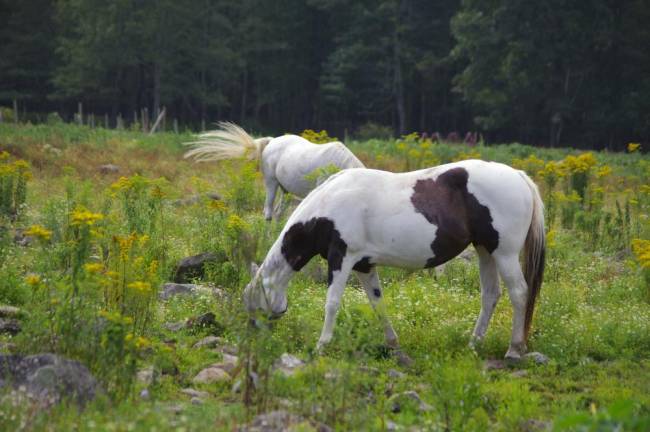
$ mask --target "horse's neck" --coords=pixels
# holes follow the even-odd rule
[[[277,241],[267,255],[260,269],[262,278],[269,280],[274,286],[286,286],[295,272],[288,263],[282,254],[280,245]]]

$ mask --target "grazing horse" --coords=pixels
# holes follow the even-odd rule
[[[525,173],[500,163],[468,160],[400,174],[368,169],[351,169],[335,174],[312,192],[295,210],[244,292],[244,302],[249,312],[261,311],[273,319],[281,316],[288,309],[286,289],[291,276],[319,254],[328,262],[328,286],[324,325],[318,343],[319,349],[331,340],[336,316],[347,279],[352,271],[356,272],[372,306],[380,314],[388,347],[398,349],[397,336],[379,304],[382,300],[382,290],[376,269],[377,265],[416,269],[435,267],[453,258],[471,244],[475,247],[479,257],[481,294],[481,310],[473,332],[472,343],[482,339],[501,293],[499,276],[504,280],[513,308],[512,338],[505,358],[518,359],[524,354],[536,300],[543,279],[545,248],[543,204],[536,185]],[[519,254],[523,249],[524,267],[520,267]]]
[[[341,142],[333,142],[316,145],[299,136],[291,135],[254,139],[240,127],[232,123],[220,122],[218,130],[201,134],[198,141],[186,144],[195,147],[184,155],[185,158],[193,158],[197,161],[211,161],[247,157],[251,159],[259,159],[266,190],[264,213],[266,220],[272,219],[273,205],[278,187],[301,198],[305,197],[318,183],[319,179],[310,178],[317,170],[332,166],[340,169],[364,167],[363,163]]]

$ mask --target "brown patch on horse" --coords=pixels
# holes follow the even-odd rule
[[[477,246],[482,246],[491,254],[498,246],[499,235],[492,225],[492,219],[489,209],[478,202],[475,196],[468,191],[467,184],[469,175],[465,168],[451,168],[434,179],[425,179],[419,180],[414,184],[411,200],[416,212],[420,213],[432,224],[437,226],[436,236],[431,246],[434,256],[427,260],[426,267],[435,267],[455,257],[471,243]]]

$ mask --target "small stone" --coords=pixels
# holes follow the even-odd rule
[[[30,246],[32,242],[32,237],[28,236],[25,235],[23,229],[16,229],[15,231],[13,240],[16,245],[24,247]]]
[[[508,366],[507,362],[505,360],[497,359],[490,359],[485,361],[484,368],[486,370],[502,370],[507,368]]]
[[[414,402],[418,405],[418,409],[422,412],[434,410],[432,406],[421,400],[421,399],[418,393],[412,390],[411,390],[396,394],[390,397],[388,401],[392,405],[391,408],[392,412],[397,413],[401,412],[404,403],[410,401]]]
[[[545,355],[539,352],[531,352],[526,354],[522,357],[527,361],[531,361],[536,364],[541,365],[545,365],[549,363],[550,359]]]
[[[100,173],[105,175],[110,174],[114,174],[119,173],[120,169],[121,168],[117,165],[111,164],[106,164],[99,166],[99,169]]]
[[[154,376],[154,367],[152,366],[147,367],[147,368],[139,370],[136,375],[138,381],[146,385],[146,386],[150,386],[153,382]]]
[[[225,342],[223,338],[215,336],[208,336],[204,338],[195,343],[193,346],[194,349],[205,348],[213,348],[224,343]]]
[[[399,349],[398,349],[393,351],[392,355],[396,360],[397,364],[402,367],[410,367],[413,365],[413,361],[410,356],[409,356],[401,350]]]
[[[180,322],[171,323],[167,323],[163,324],[163,327],[168,330],[174,332],[180,331],[182,329],[186,327],[186,322],[184,321],[178,321]]]
[[[16,349],[16,345],[12,343],[6,342],[0,342],[0,351],[7,351],[11,352],[15,350]]]
[[[387,373],[387,374],[390,378],[397,379],[401,379],[406,377],[406,374],[403,373],[394,369],[389,369]]]
[[[523,369],[512,372],[510,375],[515,378],[522,378],[528,376],[528,371],[524,369]]]
[[[5,305],[0,305],[0,318],[17,318],[21,317],[24,313],[18,308],[13,306]]]
[[[209,397],[209,393],[204,391],[201,391],[190,388],[185,388],[181,390],[181,393],[191,397],[192,398],[199,398],[203,399]]]
[[[227,372],[220,368],[213,367],[209,367],[202,370],[197,375],[192,381],[197,384],[207,384],[219,382],[225,382],[230,380],[231,378]]]
[[[550,422],[534,419],[528,419],[521,424],[521,430],[525,432],[539,432],[549,430],[551,429],[552,425]]]
[[[4,319],[0,319],[0,334],[5,333],[9,334],[14,335],[18,334],[21,330],[21,326],[19,322],[14,319],[10,319],[6,320]]]
[[[308,420],[284,410],[277,410],[262,414],[254,418],[252,422],[237,429],[239,432],[278,432],[292,430],[314,430],[318,432],[329,432],[333,429],[324,424]]]
[[[159,295],[160,299],[164,300],[168,300],[173,297],[181,295],[195,295],[201,292],[207,292],[211,290],[206,287],[200,285],[187,283],[176,283],[170,282],[164,284],[161,291]]]
[[[306,363],[297,357],[287,353],[284,353],[274,364],[274,370],[279,371],[286,376],[292,376],[296,371],[304,366]]]
[[[191,399],[191,403],[194,405],[201,405],[205,402],[203,400],[197,397],[192,397]]]
[[[388,431],[396,431],[398,430],[398,426],[396,423],[389,420],[385,424],[387,432]]]
[[[217,347],[214,351],[218,353],[233,355],[237,355],[238,353],[238,348],[235,346],[226,344],[221,346]]]
[[[150,394],[148,389],[146,388],[140,392],[140,398],[144,400],[149,400],[150,398]]]

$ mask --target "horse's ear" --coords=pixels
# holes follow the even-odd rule
[[[251,277],[255,277],[259,269],[259,265],[254,262],[251,262],[250,265],[249,272],[250,270]]]

